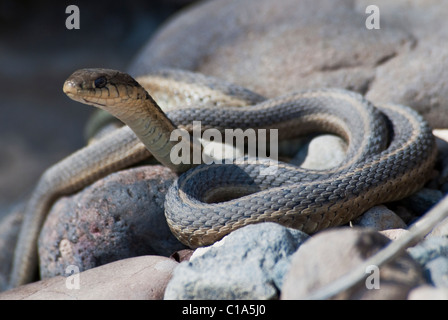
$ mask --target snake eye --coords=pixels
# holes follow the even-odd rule
[[[106,78],[103,76],[98,78],[94,81],[95,88],[102,88],[106,86],[107,82]]]

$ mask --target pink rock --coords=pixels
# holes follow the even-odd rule
[[[76,265],[82,271],[114,261],[135,256],[146,255],[159,255],[168,256],[184,247],[172,234],[167,225],[164,213],[164,206],[165,194],[177,176],[164,166],[144,166],[114,173],[84,189],[77,194],[62,198],[54,205],[45,223],[39,239],[39,249],[41,278],[46,278],[65,274],[66,265]]]
[[[170,258],[156,256],[142,256],[122,260],[114,262],[79,273],[75,273],[67,277],[59,276],[43,280],[26,285],[1,293],[0,294],[0,300],[80,300],[92,299],[99,300],[125,300],[162,299],[166,286],[172,275],[174,268],[179,264]]]
[[[349,272],[386,245],[390,241],[385,237],[372,229],[352,228],[336,228],[320,232],[302,245],[294,254],[292,258],[292,263],[282,288],[281,298],[286,300],[295,299],[303,299]],[[366,270],[371,277],[368,284],[366,280],[351,288],[338,294],[335,299],[405,299],[412,288],[423,282],[420,266],[405,253],[400,258],[379,268],[375,280],[374,270]],[[379,288],[374,287],[373,284],[377,284]]]

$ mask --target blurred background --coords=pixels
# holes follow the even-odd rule
[[[135,55],[161,24],[192,1],[180,0],[72,1],[0,0],[0,214],[7,211],[11,204],[26,198],[43,171],[54,163],[85,145],[83,134],[84,125],[92,109],[88,107],[72,101],[63,94],[62,87],[64,80],[76,69],[88,67],[103,67],[122,70],[126,70]],[[65,12],[68,5],[78,5],[80,12],[80,30],[68,30],[64,24],[68,16]]]

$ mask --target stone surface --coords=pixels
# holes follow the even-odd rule
[[[322,135],[314,138],[302,148],[296,156],[291,162],[291,163],[302,166],[303,168],[321,170],[337,167],[345,158],[347,145],[341,138],[333,135]]]
[[[174,299],[274,299],[278,297],[279,289],[274,283],[282,283],[276,274],[276,267],[285,270],[288,266],[282,265],[297,248],[308,236],[300,231],[286,228],[274,223],[262,223],[244,227],[233,232],[215,244],[205,249],[195,251],[189,262],[183,262],[176,269],[172,279],[169,283],[164,298],[169,300]]]
[[[428,237],[440,237],[445,236],[443,237],[448,237],[448,218],[447,218],[443,220],[428,234]]]
[[[428,283],[438,287],[448,287],[448,238],[441,236],[429,236],[423,241],[412,247],[407,250],[412,257],[421,265],[424,271],[424,275]]]
[[[448,288],[448,256],[441,256],[434,259],[425,264],[424,273],[427,278],[434,286]]]
[[[167,226],[164,214],[164,205],[165,193],[176,177],[169,169],[161,166],[145,166],[118,172],[96,182],[73,196],[62,198],[54,205],[43,227],[39,240],[39,250],[41,277],[45,278],[64,274],[67,265],[77,265],[81,271],[120,259],[141,255],[154,254],[168,256],[177,250],[185,247],[175,239]]]
[[[374,229],[378,231],[389,229],[406,228],[407,226],[402,219],[391,210],[389,210],[385,205],[380,205],[372,208],[367,211],[353,222],[355,226],[356,225],[362,227],[368,227]]]
[[[194,6],[168,23],[148,42],[130,68],[132,73],[140,74],[153,67],[172,67],[198,71],[234,82],[269,97],[306,88],[325,87],[341,87],[363,93],[374,102],[393,102],[409,105],[422,113],[433,127],[448,127],[448,118],[439,116],[448,110],[448,67],[448,49],[442,45],[448,37],[447,27],[448,4],[442,0],[422,1],[391,1],[382,0],[375,3],[380,9],[381,30],[368,30],[365,26],[366,16],[365,9],[371,2],[364,0],[353,1],[333,0],[316,1],[308,0],[301,1],[289,0],[278,2],[267,0],[230,1],[210,1]]]
[[[174,269],[177,267],[178,263],[171,259],[165,257],[155,256],[142,256],[122,260],[114,262],[79,273],[72,273],[67,274],[68,277],[59,276],[19,287],[2,293],[0,293],[0,300],[97,300],[133,300],[162,299],[167,284],[172,275]]]
[[[370,229],[354,228],[339,228],[325,231],[319,233],[303,244],[292,257],[292,263],[284,281],[281,298],[287,300],[305,298],[316,290],[334,281],[346,273],[385,246],[390,241],[377,232]],[[421,270],[418,264],[405,254],[396,260],[380,268],[379,279],[380,289],[367,289],[366,283],[362,282],[358,285],[337,295],[336,299],[406,299],[409,290],[422,282]]]
[[[405,235],[408,233],[409,233],[409,231],[405,229],[391,229],[387,230],[383,230],[378,232],[391,240],[396,240]]]
[[[411,211],[418,215],[422,215],[443,198],[443,193],[439,190],[424,188],[406,198],[400,201],[401,204]]]
[[[436,288],[428,285],[424,285],[418,287],[414,289],[409,293],[408,300],[448,300],[448,289],[444,288]]]
[[[435,237],[429,237],[424,240],[413,247],[407,249],[408,253],[418,262],[423,266],[427,264],[430,261],[436,258],[441,256],[448,257],[448,237],[439,237],[433,236]]]

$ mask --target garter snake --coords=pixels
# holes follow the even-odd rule
[[[149,152],[162,163],[180,174],[179,178],[169,190],[166,197],[165,208],[168,225],[179,240],[193,248],[210,244],[232,231],[249,223],[272,221],[310,233],[332,226],[343,224],[360,215],[374,205],[400,199],[421,188],[432,172],[436,154],[435,142],[431,130],[422,117],[408,107],[393,105],[374,106],[359,94],[339,89],[321,89],[299,92],[272,99],[266,99],[245,89],[201,75],[179,71],[160,71],[135,80],[127,74],[107,69],[83,69],[75,72],[64,82],[64,92],[72,99],[104,109],[128,125],[77,152],[46,171],[39,182],[28,205],[16,252],[11,282],[12,286],[28,282],[37,259],[35,249],[37,236],[47,213],[55,199],[62,194],[71,193],[107,174],[150,156]],[[260,175],[261,169],[269,169],[271,164],[262,159],[247,158],[234,160],[231,164],[192,165],[188,163],[177,165],[170,158],[170,150],[178,141],[170,141],[170,133],[177,128],[183,128],[191,133],[193,121],[201,121],[202,129],[215,128],[221,131],[229,128],[278,129],[280,140],[315,132],[335,133],[348,142],[346,160],[339,167],[325,171],[307,170],[282,162],[276,164],[276,173],[272,175]],[[162,101],[168,101],[164,112],[157,104]]]

